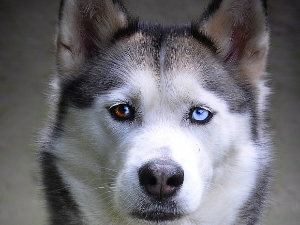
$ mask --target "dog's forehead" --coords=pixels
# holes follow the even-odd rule
[[[164,69],[172,71],[177,70],[193,70],[198,73],[200,78],[202,71],[210,69],[214,71],[218,66],[220,70],[221,68],[218,61],[217,63],[215,56],[207,47],[203,45],[192,37],[186,36],[175,36],[169,35],[171,36],[167,37],[162,45],[161,53],[162,53],[161,57],[163,57],[163,62],[161,65]]]
[[[146,35],[142,34],[142,32],[137,32],[128,38],[121,39],[123,40],[117,42],[115,46],[111,49],[108,50],[110,51],[108,54],[112,55],[111,60],[115,64],[120,63],[124,67],[130,72],[132,68],[133,69],[140,69],[151,68],[158,76],[157,72],[159,69],[159,48],[157,45],[157,41],[155,37],[150,37]],[[116,61],[117,58],[117,63]]]
[[[117,41],[117,45],[115,46],[114,51],[109,53],[114,55],[114,57],[120,58],[119,62],[126,64],[132,68],[136,67],[141,68],[149,67],[154,71],[156,76],[162,76],[161,71],[167,70],[190,69],[198,70],[209,69],[215,70],[217,65],[215,52],[216,50],[213,43],[207,44],[208,41],[198,40],[202,38],[207,39],[204,35],[200,38],[195,38],[189,29],[185,27],[166,28],[158,26],[148,30],[144,28],[129,36]]]
[[[128,76],[129,80],[136,76],[137,73],[140,76],[151,76],[152,78],[144,80],[152,80],[158,88],[162,89],[167,87],[173,91],[187,90],[190,88],[181,88],[193,83],[194,88],[198,85],[215,94],[229,103],[232,111],[241,112],[247,109],[245,99],[249,99],[251,94],[248,87],[241,81],[234,78],[234,72],[225,67],[216,53],[213,45],[207,44],[206,40],[202,41],[202,39],[196,38],[187,30],[183,29],[170,29],[166,31],[161,30],[149,31],[140,31],[122,41],[123,49],[127,49],[125,53],[117,53],[126,57],[119,61],[128,66]],[[175,79],[180,82],[171,83]],[[173,84],[180,84],[182,81],[182,86]],[[131,72],[135,70],[139,73]],[[144,88],[148,84],[143,84]],[[148,72],[143,73],[143,70]]]
[[[172,79],[176,76],[181,76],[188,73],[195,76],[195,77],[200,83],[204,73],[209,74],[211,73],[218,74],[223,72],[222,66],[218,61],[212,51],[193,37],[181,32],[179,34],[158,32],[154,33],[140,31],[127,38],[121,40],[109,53],[114,65],[111,67],[118,67],[119,71],[126,78],[131,79],[133,70],[140,70],[151,71],[152,76],[158,80],[165,79]]]

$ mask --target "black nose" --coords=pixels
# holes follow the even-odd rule
[[[148,163],[142,166],[139,170],[139,181],[141,186],[143,186],[149,195],[156,197],[160,200],[164,198],[172,196],[182,185],[184,181],[184,172],[182,168],[172,160],[156,160]]]

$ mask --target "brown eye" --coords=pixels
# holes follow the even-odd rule
[[[119,104],[121,105],[117,105],[111,108],[110,107],[110,112],[114,119],[119,120],[132,120],[134,116],[134,111],[132,107],[126,104]]]

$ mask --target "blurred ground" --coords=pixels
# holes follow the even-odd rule
[[[53,40],[59,4],[59,0],[25,0],[0,0],[0,161],[0,225],[34,225],[43,224],[46,214],[40,200],[40,192],[36,186],[37,172],[35,157],[34,141],[39,128],[41,128],[47,113],[44,93],[51,74],[53,59]],[[300,225],[300,90],[300,1],[294,0],[270,0],[269,4],[272,35],[269,62],[269,71],[272,79],[271,84],[275,93],[272,98],[270,117],[274,133],[274,142],[276,157],[276,179],[272,195],[272,204],[265,219],[265,225]],[[172,22],[186,22],[200,14],[204,0],[163,0],[128,0],[128,9],[145,20]]]

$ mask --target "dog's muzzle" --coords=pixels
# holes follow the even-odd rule
[[[145,164],[139,169],[138,173],[139,183],[141,187],[144,191],[147,199],[143,203],[143,209],[139,210],[133,214],[134,216],[144,220],[154,221],[158,222],[159,221],[175,220],[181,217],[180,213],[178,209],[177,204],[175,200],[176,193],[180,190],[184,182],[184,172],[182,168],[178,164],[171,160],[167,159],[158,159],[149,162]]]

